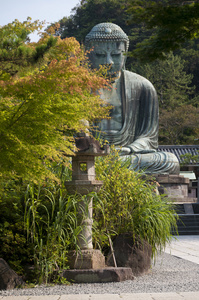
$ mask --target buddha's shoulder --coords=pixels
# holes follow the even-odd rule
[[[145,87],[154,89],[153,85],[152,84],[149,80],[142,76],[136,73],[129,71],[125,70],[123,71],[124,73],[124,77],[129,81],[134,83],[135,84],[140,85]]]

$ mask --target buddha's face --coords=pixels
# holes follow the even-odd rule
[[[90,56],[91,63],[93,68],[99,68],[100,65],[105,65],[109,67],[110,65],[109,74],[114,76],[118,76],[121,70],[124,65],[126,56],[125,55],[125,43],[123,42],[107,41],[99,42],[93,41],[91,45],[94,49],[91,52],[89,58]]]

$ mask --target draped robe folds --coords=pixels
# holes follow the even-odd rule
[[[124,159],[130,156],[133,169],[137,170],[141,169],[145,171],[145,173],[156,173],[179,174],[179,162],[175,155],[171,153],[159,152],[155,151],[158,147],[158,103],[157,94],[152,84],[145,78],[135,73],[123,70],[120,78],[121,82],[122,116],[122,128],[118,131],[108,130],[108,129],[102,132],[102,137],[115,146],[127,147],[131,149],[131,153],[121,157]]]

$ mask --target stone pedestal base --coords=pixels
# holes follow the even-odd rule
[[[155,175],[156,180],[159,184],[160,185],[158,189],[159,189],[160,194],[167,194],[170,199],[171,200],[175,202],[186,202],[186,199],[188,199],[188,193],[189,179],[184,177],[185,176],[177,175],[163,175],[159,174],[161,175]]]
[[[105,258],[103,254],[98,250],[91,249],[89,250],[81,250],[81,252],[77,253],[75,251],[71,251],[69,259],[69,265],[71,269],[98,269],[105,268]]]
[[[114,268],[110,267],[112,268],[95,269],[97,270],[88,269],[76,270],[78,269],[72,270],[67,270],[63,271],[62,276],[63,277],[67,279],[68,281],[78,283],[92,283],[113,282],[118,282],[128,280],[132,280],[134,279],[131,268]]]

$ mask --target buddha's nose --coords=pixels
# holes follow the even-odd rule
[[[107,56],[107,60],[106,64],[109,65],[115,64],[114,63],[110,54],[108,52]]]

